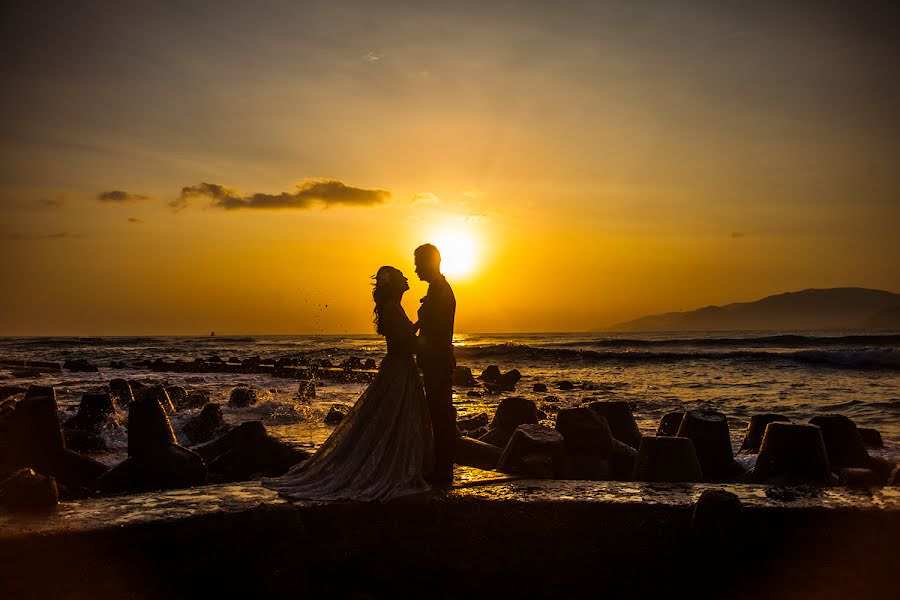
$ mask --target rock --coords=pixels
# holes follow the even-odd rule
[[[823,438],[828,455],[829,463],[833,469],[848,467],[855,467],[868,468],[870,464],[869,456],[854,422],[844,415],[832,414],[813,417],[809,422],[821,428]]]
[[[185,406],[187,399],[187,393],[184,387],[180,386],[163,386],[172,403],[175,410],[180,410],[182,406]]]
[[[503,449],[469,437],[463,436],[456,439],[454,450],[454,462],[459,465],[469,466],[486,470],[494,470],[497,466],[502,455]]]
[[[302,399],[311,399],[316,397],[316,387],[314,382],[310,380],[301,381],[298,386],[298,396]]]
[[[351,408],[349,405],[341,404],[332,404],[330,409],[324,420],[324,423],[334,425],[339,424],[349,412]]]
[[[569,455],[576,454],[607,458],[611,456],[613,449],[613,437],[609,426],[604,418],[586,408],[570,408],[559,410],[556,419],[555,428],[563,435],[565,442],[565,454]]]
[[[631,481],[633,474],[638,450],[613,438],[613,449],[611,461],[611,472],[610,479],[620,481]]]
[[[536,392],[543,393],[548,391],[546,384],[542,383],[535,383],[533,386],[533,391]]]
[[[126,380],[119,378],[110,380],[108,385],[110,392],[110,396],[115,404],[125,410],[135,398],[132,391],[132,387]]]
[[[677,411],[665,414],[660,420],[657,430],[656,435],[668,437],[676,436],[679,427],[684,415],[684,411]]]
[[[814,425],[795,424],[782,422],[772,422],[767,426],[752,478],[758,483],[780,483],[787,484],[804,483],[831,484],[833,480],[821,429]]]
[[[494,383],[498,381],[501,377],[501,373],[499,369],[496,365],[490,365],[483,371],[479,377],[480,380],[490,383]]]
[[[360,359],[356,357],[349,357],[340,363],[340,367],[344,369],[357,370],[362,369],[363,365]]]
[[[227,404],[232,407],[244,408],[257,403],[257,397],[255,392],[252,388],[246,387],[237,387],[232,390]]]
[[[791,422],[786,416],[775,414],[761,414],[759,415],[753,415],[748,423],[739,453],[747,453],[754,454],[758,453],[760,448],[767,424],[774,422]]]
[[[83,359],[71,359],[64,361],[63,369],[75,372],[98,372],[99,370],[96,366]]]
[[[198,444],[206,442],[223,433],[227,426],[224,421],[221,406],[215,403],[208,403],[201,409],[200,413],[188,420],[183,427],[184,432],[191,444]]]
[[[168,417],[158,399],[158,394],[142,394],[129,406],[128,421],[128,456],[140,456],[158,451],[162,452],[167,445],[178,443]]]
[[[290,446],[269,436],[260,421],[249,421],[236,427],[218,438],[194,448],[195,451],[207,461],[210,481],[220,483],[246,480],[259,475],[271,477],[282,475],[291,467],[310,456],[307,452]]]
[[[881,486],[883,482],[882,478],[872,469],[862,468],[841,468],[836,471],[838,479],[838,485],[855,488],[867,489]]]
[[[484,395],[480,392],[475,390],[471,390],[466,393],[467,397],[475,397],[480,398]]]
[[[97,482],[97,488],[104,493],[137,493],[160,490],[185,488],[205,484],[207,479],[207,469],[202,458],[196,453],[175,443],[169,443],[153,448],[142,454],[130,456],[99,478]]]
[[[7,472],[23,467],[29,467],[42,474],[52,476],[62,484],[75,488],[90,488],[97,478],[107,470],[106,466],[92,459],[67,449],[57,415],[58,411],[55,392],[52,387],[31,385],[26,392],[25,398],[17,403],[14,410],[7,418],[8,448],[0,466],[0,472]]]
[[[575,389],[574,383],[570,381],[565,380],[557,382],[557,386],[559,390],[567,391]]]
[[[107,391],[83,392],[77,414],[63,424],[62,428],[67,447],[78,450],[87,451],[95,451],[104,450],[108,447],[101,434],[104,427],[116,424],[111,418],[116,412],[110,395]]]
[[[559,402],[559,398],[556,396],[551,395],[543,398],[543,401],[547,403],[555,403]]]
[[[176,406],[176,410],[184,410],[201,408],[210,402],[210,394],[208,390],[202,389],[195,389],[191,390],[187,390],[185,397],[181,404]]]
[[[477,414],[458,419],[457,420],[457,427],[462,431],[471,431],[480,427],[485,426],[489,423],[489,419],[487,413],[482,412]]]
[[[45,513],[55,510],[59,501],[59,494],[56,482],[54,478],[38,474],[31,468],[22,468],[0,482],[0,505],[11,512],[32,513]]]
[[[375,360],[371,358],[369,358],[365,360],[364,364],[364,368],[370,370],[374,370],[378,368],[377,364]]]
[[[887,483],[888,486],[900,486],[900,465],[897,465],[891,472],[888,478]]]
[[[614,441],[608,425],[605,420],[586,408],[561,409],[557,415],[555,427],[564,437],[564,455],[559,477],[566,479],[601,480],[609,479],[611,475],[611,459],[613,451]]]
[[[452,385],[455,387],[471,387],[477,385],[477,381],[474,377],[470,368],[461,365],[455,367],[452,376]]]
[[[26,392],[28,388],[20,386],[9,386],[5,385],[0,387],[0,400],[3,400],[11,396]]]
[[[478,439],[484,442],[500,447],[505,447],[517,426],[523,424],[538,424],[538,418],[537,407],[533,401],[520,397],[510,397],[502,400],[498,406],[487,434]]]
[[[620,401],[601,401],[589,403],[588,408],[601,417],[605,418],[614,437],[618,440],[634,448],[640,446],[641,435],[628,403]]]
[[[857,428],[861,438],[865,446],[873,448],[882,448],[884,445],[880,432],[878,430],[871,428]]]
[[[470,431],[466,432],[468,437],[475,439],[480,441],[489,431],[489,426],[481,426]]]
[[[704,479],[709,482],[717,482],[726,480],[734,475],[734,460],[727,421],[727,417],[723,413],[712,410],[692,410],[685,413],[677,435],[679,437],[687,437],[693,441]]]
[[[524,424],[516,427],[503,452],[497,466],[497,470],[507,473],[526,477],[551,478],[558,476],[563,462],[564,444],[563,436],[559,432],[544,426],[533,424]]]
[[[164,386],[157,384],[142,388],[134,395],[143,399],[148,399],[155,400],[162,406],[166,413],[173,414],[177,411],[172,401]]]
[[[643,436],[636,456],[633,477],[634,481],[659,482],[703,482],[702,469],[701,469],[692,440],[684,437],[664,436]]]
[[[724,490],[710,489],[703,491],[694,506],[691,521],[691,528],[694,534],[703,539],[714,544],[714,548],[719,548],[724,544],[733,543],[734,538],[738,540],[743,518],[743,505],[736,494]]]

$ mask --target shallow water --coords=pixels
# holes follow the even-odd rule
[[[736,450],[751,415],[777,411],[800,423],[820,414],[837,413],[851,417],[859,426],[880,430],[886,448],[872,453],[899,460],[900,454],[900,335],[894,333],[854,332],[718,332],[695,334],[589,334],[459,335],[456,340],[458,363],[472,368],[476,375],[491,363],[505,371],[516,367],[523,375],[515,394],[533,399],[543,408],[570,406],[593,400],[623,400],[632,403],[641,431],[653,434],[660,417],[667,412],[699,407],[714,408],[728,414],[733,443]],[[56,386],[63,419],[73,414],[82,392],[102,385],[115,377],[209,389],[213,400],[226,404],[231,388],[240,383],[256,388],[261,402],[247,409],[225,408],[225,419],[231,423],[260,419],[272,433],[290,442],[312,448],[323,442],[332,429],[321,422],[332,403],[353,403],[364,385],[317,382],[317,397],[309,402],[297,396],[297,382],[264,375],[152,373],[144,369],[110,369],[110,361],[132,362],[145,359],[243,358],[322,357],[337,363],[351,356],[380,359],[384,351],[384,341],[375,336],[268,336],[231,338],[185,338],[163,337],[127,338],[0,338],[0,360],[64,361],[69,358],[85,359],[100,367],[101,373],[62,373],[21,378],[16,369],[0,368],[0,385],[48,384]],[[460,416],[484,411],[491,414],[501,399],[512,394],[472,398],[460,387],[453,396]],[[126,435],[122,428],[107,431],[107,440],[116,451],[100,459],[114,463],[125,449]],[[185,411],[172,418],[177,435],[185,421],[198,411]],[[572,391],[559,391],[555,384],[565,379],[576,384]],[[532,392],[535,382],[548,384],[549,393]],[[555,396],[559,402],[548,403],[548,396]]]

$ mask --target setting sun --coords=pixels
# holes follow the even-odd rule
[[[441,253],[441,268],[443,273],[451,277],[464,277],[470,275],[477,267],[479,250],[478,245],[472,236],[467,232],[459,230],[443,230],[434,236],[433,241]]]

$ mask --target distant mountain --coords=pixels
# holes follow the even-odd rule
[[[831,288],[827,289],[812,289],[769,296],[757,301],[705,307],[694,311],[676,312],[648,316],[610,326],[607,330],[636,332],[661,331],[781,330],[814,329],[848,329],[869,328],[900,329],[900,294],[879,290],[860,288]]]

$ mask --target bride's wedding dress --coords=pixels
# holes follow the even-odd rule
[[[280,478],[263,480],[263,485],[295,499],[385,501],[404,495],[430,490],[422,475],[430,470],[433,462],[433,448],[431,424],[422,384],[413,355],[416,341],[414,327],[399,305],[385,306],[381,317],[387,343],[387,352],[374,379],[330,436],[313,456],[295,466]]]

